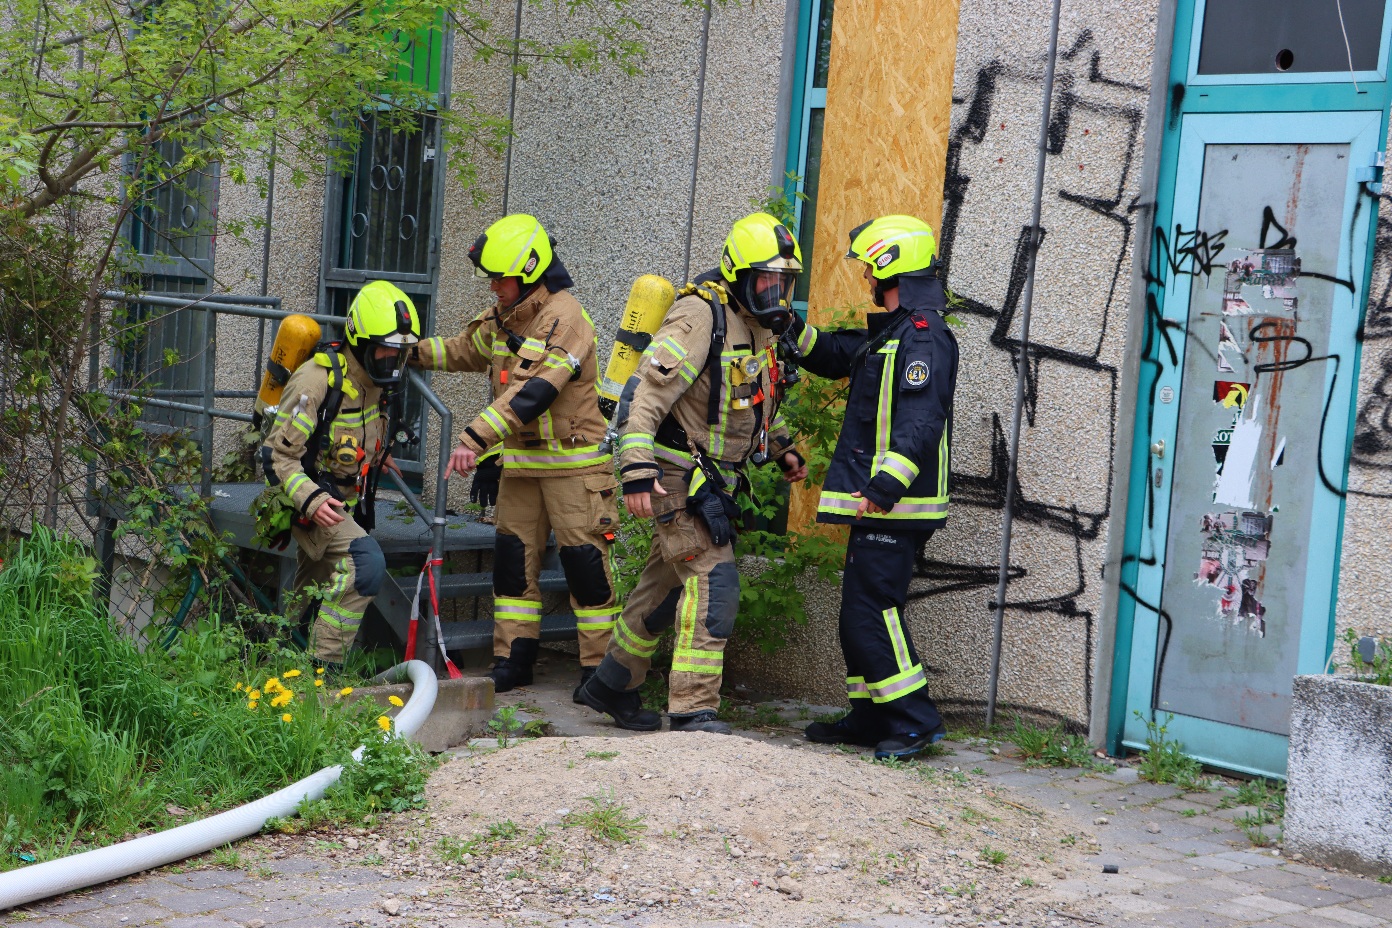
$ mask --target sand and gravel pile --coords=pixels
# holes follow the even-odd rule
[[[1048,888],[1079,853],[1059,841],[1067,828],[1017,798],[998,795],[978,778],[917,764],[890,767],[866,762],[865,755],[783,747],[743,738],[702,734],[658,733],[638,738],[543,738],[479,756],[459,756],[437,770],[430,783],[428,815],[400,817],[381,838],[384,862],[404,877],[426,882],[431,914],[470,918],[495,916],[507,925],[574,917],[606,920],[636,918],[644,925],[683,925],[719,920],[762,926],[816,925],[882,913],[924,917],[924,923],[1033,925],[1048,906]]]

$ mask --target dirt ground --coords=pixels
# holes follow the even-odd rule
[[[476,756],[456,756],[434,773],[426,814],[399,817],[379,833],[348,839],[346,854],[357,857],[374,848],[382,870],[422,885],[408,898],[383,900],[386,910],[398,905],[416,916],[498,918],[505,924],[532,924],[538,915],[603,919],[642,917],[647,926],[689,924],[719,919],[757,926],[812,926],[879,914],[955,916],[1001,924],[1035,924],[1050,900],[1048,888],[1081,861],[1081,853],[1061,841],[1069,829],[1050,815],[992,791],[981,778],[928,766],[869,764],[864,755],[795,749],[739,737],[668,732],[627,738],[542,738]]]

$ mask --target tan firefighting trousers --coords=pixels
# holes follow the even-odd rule
[[[496,534],[494,566],[494,655],[500,658],[510,656],[514,639],[540,638],[542,607],[539,579],[541,562],[551,532],[555,534],[559,558],[569,587],[571,605],[577,617],[580,665],[595,666],[602,660],[619,610],[614,590],[610,551],[618,523],[616,478],[610,473],[536,477],[506,467],[501,478],[495,514]]]
[[[658,514],[654,523],[654,538],[647,563],[617,623],[605,660],[596,674],[601,681],[615,690],[634,690],[644,682],[660,637],[667,628],[676,625],[677,632],[669,685],[669,714],[680,716],[719,708],[725,644],[732,633],[739,604],[740,586],[731,544],[715,548],[705,525],[682,507]],[[684,484],[663,482],[670,495],[685,491]]]
[[[380,547],[348,514],[344,520],[331,527],[316,526],[308,530],[296,528],[292,531],[298,546],[295,586],[297,593],[313,583],[319,587],[320,602],[310,637],[310,649],[316,658],[324,662],[341,663],[359,631],[366,609],[380,589],[385,573],[385,560]]]

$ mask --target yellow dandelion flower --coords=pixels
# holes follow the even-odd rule
[[[264,686],[264,690],[267,692],[276,692],[284,688],[277,677],[273,677],[268,680]]]
[[[247,704],[247,708],[250,710],[255,710],[258,706],[258,702],[255,700],[250,700]]]
[[[352,694],[353,690],[353,687],[346,687],[339,691],[338,696],[341,697],[345,697]]]
[[[294,719],[291,713],[286,713],[281,716],[281,721],[284,723],[289,723]]]
[[[377,722],[378,726],[384,731],[390,732],[392,725],[392,720],[387,716],[383,715],[378,717]]]
[[[281,708],[287,705],[292,701],[293,693],[287,691],[283,691],[272,698],[271,705],[276,708]]]
[[[289,679],[297,677],[301,675],[301,671],[298,669],[292,669],[286,672],[282,675],[287,679]]]
[[[234,686],[234,690],[238,692],[242,691],[245,688],[241,682],[237,682]]]
[[[321,679],[314,680],[314,687],[321,687],[324,685],[324,681]]]
[[[325,668],[321,667],[316,669],[316,675],[320,675],[322,676],[325,672]]]
[[[391,695],[388,699],[390,704],[396,707],[401,707],[405,705],[401,698],[395,695]]]
[[[260,689],[252,689],[248,691],[248,699],[252,701],[258,700],[261,697],[262,693]]]

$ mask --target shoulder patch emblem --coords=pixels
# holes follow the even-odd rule
[[[909,364],[905,371],[905,383],[908,388],[921,388],[929,379],[929,366],[925,361],[915,360]]]

